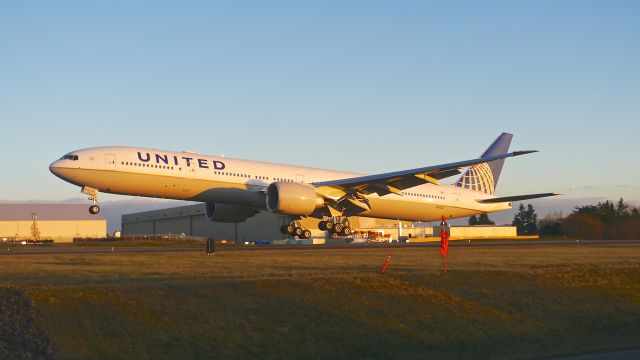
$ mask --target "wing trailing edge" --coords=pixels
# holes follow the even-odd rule
[[[329,187],[341,190],[346,192],[351,191],[367,194],[377,193],[380,197],[391,193],[401,194],[402,190],[427,183],[439,185],[439,180],[455,175],[460,174],[459,169],[473,165],[527,154],[537,152],[534,150],[528,150],[526,151],[515,151],[510,153],[498,154],[481,158],[439,165],[380,174],[362,176],[358,177],[312,183],[317,187]]]

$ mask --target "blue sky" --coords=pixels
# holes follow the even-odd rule
[[[262,1],[194,2],[190,1],[26,2],[0,2],[0,117],[3,160],[0,200],[62,200],[79,196],[79,189],[50,175],[47,165],[72,149],[101,145],[133,145],[175,150],[193,150],[207,154],[376,173],[477,157],[502,130],[514,133],[513,149],[540,149],[541,153],[508,160],[496,193],[503,195],[554,191],[577,197],[625,198],[640,202],[640,145],[640,1],[427,2],[423,1]]]

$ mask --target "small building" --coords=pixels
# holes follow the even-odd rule
[[[241,223],[228,223],[216,222],[208,220],[205,214],[205,204],[199,204],[176,207],[122,215],[122,236],[143,235],[181,235],[199,237],[209,237],[221,240],[227,240],[240,242],[260,240],[274,240],[286,238],[280,232],[279,227],[287,223],[287,217],[267,212],[261,212]],[[319,236],[319,231],[316,227],[316,232],[312,231],[312,236]],[[313,229],[306,221],[303,225]]]
[[[222,223],[208,220],[205,214],[205,203],[122,215],[122,236],[157,235],[205,237],[236,242],[268,241],[281,244],[291,242],[292,236],[280,233],[280,227],[289,223],[289,216],[263,211],[241,223]],[[428,223],[415,223],[404,221],[349,216],[353,233],[349,240],[355,242],[378,241],[436,241],[439,233],[439,221]],[[512,238],[516,238],[516,228],[508,226],[451,227],[451,239]],[[345,242],[344,238],[331,239],[328,233],[318,229],[318,219],[306,218],[301,221],[303,226],[312,231],[312,239],[296,241],[299,243],[321,244],[327,242]]]
[[[517,238],[517,228],[513,226],[477,225],[472,226],[450,226],[450,239],[454,240],[463,239],[513,239]],[[433,232],[434,236],[440,235],[441,225],[433,226]]]
[[[0,240],[5,241],[15,240],[20,241],[25,240],[50,239],[56,242],[72,242],[74,237],[105,237],[107,232],[106,220],[99,215],[90,215],[87,204],[48,204],[14,203],[0,204]]]

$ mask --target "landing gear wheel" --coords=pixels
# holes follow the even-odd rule
[[[318,224],[318,226],[319,230],[323,231],[327,230],[327,222],[324,221],[320,221]]]
[[[82,186],[81,193],[88,195],[89,195],[89,200],[91,200],[93,204],[93,205],[89,207],[89,210],[90,214],[94,215],[99,213],[100,209],[97,203],[98,190],[86,186]]]
[[[335,225],[332,221],[327,221],[325,226],[327,231],[328,231],[332,232],[334,228],[334,224]]]
[[[334,228],[334,232],[338,234],[340,234],[342,232],[343,228],[344,228],[342,224],[335,224]]]
[[[302,237],[303,233],[304,233],[304,229],[300,227],[295,227],[293,235],[298,237]]]
[[[287,227],[288,229],[287,225],[282,225],[280,228],[281,233],[284,234],[288,234],[288,230]]]
[[[285,232],[291,235],[294,235],[294,230],[295,232],[296,227],[291,224],[289,225],[287,225],[286,228],[287,232]]]
[[[346,228],[345,226],[341,233],[342,235],[347,236],[351,235],[352,231],[352,229],[351,228],[347,226]]]
[[[311,235],[311,231],[307,229],[308,230],[304,230],[302,236],[303,239],[310,239],[312,234]]]

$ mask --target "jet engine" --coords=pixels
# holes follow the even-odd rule
[[[240,205],[220,203],[206,203],[205,208],[205,216],[211,221],[227,223],[235,223],[244,222],[248,218],[253,216],[259,212],[252,208]]]
[[[323,198],[317,194],[315,187],[307,184],[292,182],[274,182],[267,188],[266,202],[267,209],[272,212],[290,215],[310,215],[317,209],[323,207],[325,203]]]

